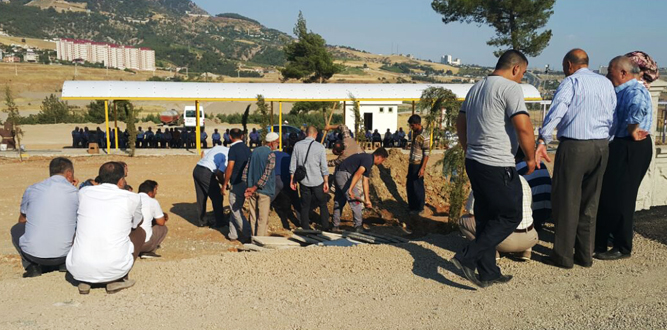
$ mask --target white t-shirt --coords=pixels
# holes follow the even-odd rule
[[[112,184],[100,184],[102,185],[87,187],[79,191],[79,203],[76,234],[72,248],[66,257],[66,267],[76,280],[92,283],[101,283],[116,280],[123,277],[131,270],[134,261],[133,256],[134,248],[129,238],[130,231],[138,226],[142,219],[141,206],[141,199],[138,194],[123,190]]]
[[[529,227],[533,224],[532,209],[532,192],[529,184],[523,176],[519,176],[520,181],[522,186],[523,199],[522,200],[522,221],[517,227],[518,230],[525,229]],[[467,212],[474,216],[474,196],[472,191],[471,191],[465,207]]]
[[[164,214],[159,203],[156,199],[151,197],[145,193],[139,193],[141,200],[141,210],[143,217],[143,221],[141,225],[141,229],[142,227],[146,233],[146,237],[145,242],[148,242],[152,236],[152,220],[157,219],[164,217]]]
[[[198,161],[197,165],[203,166],[215,173],[216,169],[224,173],[226,169],[228,162],[228,154],[230,149],[228,147],[220,146],[216,146],[205,152],[204,157]]]

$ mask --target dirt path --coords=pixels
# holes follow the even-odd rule
[[[48,160],[33,159],[24,163],[0,159],[0,177],[4,185],[0,195],[0,231],[5,233],[0,243],[0,329],[117,329],[154,328],[177,329],[189,328],[274,329],[337,329],[346,328],[381,329],[667,329],[667,225],[665,209],[657,209],[639,215],[637,230],[651,239],[636,235],[636,249],[632,258],[615,262],[597,262],[589,269],[563,270],[547,266],[535,260],[520,264],[505,258],[499,262],[504,273],[516,275],[511,283],[474,291],[448,261],[465,243],[458,234],[442,235],[431,234],[405,245],[365,245],[348,248],[318,247],[255,253],[233,253],[234,245],[216,230],[195,228],[188,221],[194,199],[190,173],[196,157],[174,157],[142,157],[129,160],[129,183],[136,186],[144,179],[153,178],[160,183],[159,199],[164,209],[173,214],[169,222],[170,232],[161,252],[165,257],[159,260],[139,260],[130,275],[138,281],[135,287],[114,295],[108,295],[101,289],[94,289],[89,296],[81,296],[63,273],[49,273],[37,278],[23,279],[18,258],[9,239],[9,229],[16,221],[20,197],[24,188],[46,176]],[[101,161],[95,158],[75,158],[76,175],[80,178],[92,177]],[[534,250],[534,259],[547,252],[551,245],[543,240]],[[548,231],[542,239],[550,240]]]

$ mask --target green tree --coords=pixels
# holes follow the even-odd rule
[[[258,115],[259,117],[261,127],[260,132],[261,136],[260,141],[264,141],[265,137],[268,132],[266,128],[269,124],[270,120],[270,115],[268,107],[262,95],[257,95],[257,108],[254,113],[254,115]]]
[[[355,140],[358,142],[365,142],[366,140],[365,134],[362,129],[363,125],[363,120],[361,116],[360,111],[359,103],[353,95],[349,93],[349,98],[351,99],[353,106],[353,112],[355,120],[354,128]]]
[[[10,128],[15,139],[17,150],[19,153],[19,157],[22,161],[21,148],[21,139],[23,135],[23,132],[19,124],[20,124],[21,118],[19,109],[14,100],[12,92],[9,86],[10,85],[6,85],[5,92],[5,106],[7,107],[2,110],[7,114],[6,122],[10,124]]]
[[[284,47],[284,51],[287,64],[281,71],[283,82],[292,79],[300,79],[306,82],[317,82],[322,83],[331,78],[333,75],[342,71],[341,66],[334,63],[333,58],[326,48],[326,42],[321,36],[307,29],[306,22],[300,10],[296,25],[293,31],[298,39],[289,44]]]
[[[434,136],[439,136],[443,144],[449,145],[448,137],[452,136],[456,132],[455,123],[461,104],[454,93],[450,90],[439,87],[429,87],[423,91],[418,106],[424,116],[427,123],[427,129],[433,130]],[[442,165],[445,178],[449,178],[449,184],[441,189],[448,189],[449,195],[450,210],[449,214],[450,220],[454,221],[458,220],[465,201],[465,190],[467,182],[467,178],[465,174],[465,159],[464,154],[460,145],[446,151],[442,160],[438,161],[435,165]]]
[[[553,7],[555,0],[434,0],[431,5],[434,10],[443,16],[442,20],[445,24],[456,22],[483,24],[491,26],[496,30],[496,36],[486,43],[491,46],[501,48],[493,53],[498,57],[508,48],[521,51],[532,57],[538,56],[549,43],[552,35],[552,30],[546,30],[540,33],[536,30],[543,28],[553,13]]]
[[[119,113],[124,113],[125,117],[125,121],[127,130],[129,134],[128,140],[128,144],[130,147],[130,157],[133,157],[135,154],[135,143],[137,135],[136,124],[138,110],[135,110],[133,105],[130,101],[122,100],[120,101],[115,101]]]
[[[72,121],[70,110],[68,103],[59,99],[56,95],[52,94],[45,98],[42,103],[40,107],[40,111],[37,116],[38,123],[68,123]]]

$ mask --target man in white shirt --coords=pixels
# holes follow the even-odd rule
[[[77,219],[78,198],[77,181],[74,177],[74,168],[72,163],[68,158],[58,157],[51,161],[49,167],[50,177],[27,188],[22,198],[18,223],[11,228],[12,241],[21,257],[25,272],[22,277],[35,277],[52,268],[65,272],[65,258],[72,245]]]
[[[499,253],[508,253],[513,254],[517,259],[525,261],[530,260],[532,248],[539,240],[537,232],[533,225],[532,210],[532,195],[531,188],[526,179],[520,176],[523,195],[522,210],[522,220],[512,234],[511,234],[496,247],[496,259],[499,259]],[[471,192],[466,205],[466,209],[468,213],[459,219],[459,226],[462,234],[469,240],[474,240],[476,232],[476,223],[474,215],[474,199],[473,192]]]
[[[197,226],[202,227],[208,225],[218,227],[223,226],[223,197],[221,191],[221,186],[225,181],[225,173],[228,162],[229,147],[216,146],[201,154],[201,159],[197,164],[193,171],[193,175],[196,193],[198,215]],[[210,197],[214,209],[215,223],[207,223],[205,218],[207,202]]]
[[[107,293],[114,293],[134,285],[135,281],[128,279],[128,274],[136,259],[145,240],[145,231],[138,225],[142,222],[141,201],[140,195],[121,189],[126,185],[124,168],[119,162],[109,162],[102,165],[99,171],[100,185],[87,187],[79,191],[79,204],[76,234],[72,248],[68,254],[66,261],[67,269],[79,283],[79,292],[84,295],[89,293],[91,283],[100,284],[106,284]]]
[[[156,198],[158,191],[158,182],[151,180],[145,180],[139,187],[139,195],[141,199],[143,220],[141,226],[146,233],[145,241],[140,252],[141,259],[154,258],[162,257],[155,252],[167,235],[168,230],[165,223],[168,219],[168,214],[163,213],[160,205]]]

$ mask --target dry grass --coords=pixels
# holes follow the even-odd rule
[[[47,41],[41,39],[29,38],[16,37],[8,36],[0,36],[0,44],[10,45],[14,44],[31,48],[46,49],[51,50],[55,50],[56,46],[55,42]],[[21,41],[25,38],[25,42]]]
[[[29,6],[33,6],[38,7],[42,9],[46,9],[52,6],[56,11],[61,12],[69,11],[76,12],[87,12],[86,6],[87,8],[87,3],[71,3],[66,1],[60,0],[34,0],[27,4]]]

